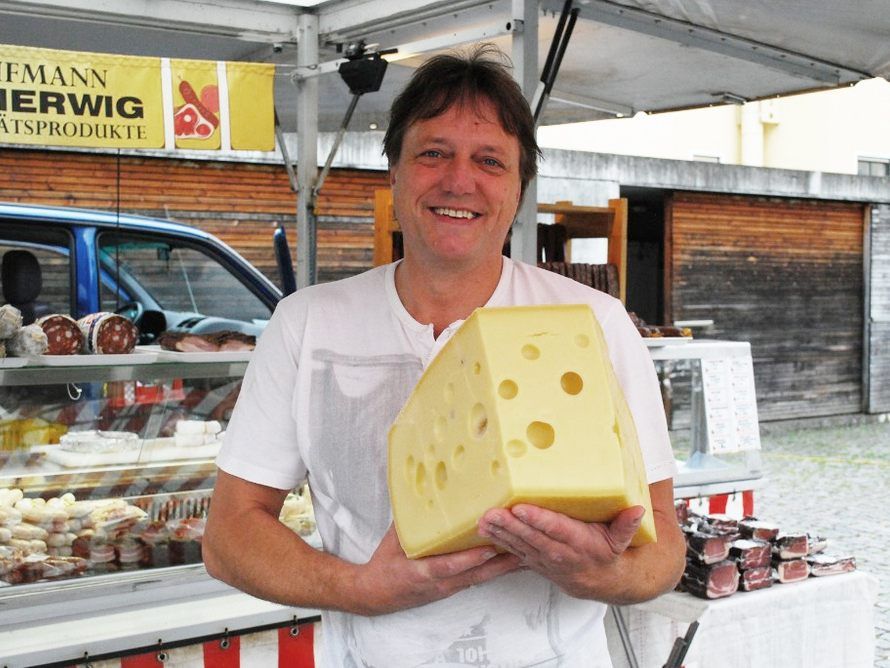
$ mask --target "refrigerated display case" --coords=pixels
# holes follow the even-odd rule
[[[676,498],[705,497],[754,491],[764,484],[760,452],[760,440],[751,350],[749,342],[663,338],[652,338],[645,341],[660,377],[668,415],[676,415],[685,410],[689,429],[689,446],[686,452],[676,452],[679,472],[674,482]],[[678,379],[685,385],[680,393],[674,385]]]
[[[209,577],[201,561],[200,542],[216,471],[214,461],[251,353],[187,354],[137,348],[132,355],[82,355],[0,359],[0,644],[4,667],[63,662],[76,663],[166,648],[273,627],[297,628],[318,618],[317,611],[291,608],[257,600]],[[305,487],[290,494],[282,521],[320,548]]]

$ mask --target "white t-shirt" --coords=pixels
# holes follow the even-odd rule
[[[387,432],[426,367],[462,321],[453,323],[434,340],[432,325],[417,323],[403,306],[394,287],[395,263],[347,279],[303,289],[280,302],[254,352],[217,464],[228,473],[256,483],[288,490],[309,479],[318,528],[326,551],[354,563],[367,563],[392,520],[387,484]],[[371,618],[323,610],[320,668],[415,668],[419,666],[468,666],[496,668],[535,666],[585,667],[610,666],[602,620],[607,607],[601,603],[573,598],[532,571],[516,572],[425,606]],[[634,417],[650,483],[672,477],[675,471],[658,384],[651,359],[620,301],[554,273],[504,258],[501,278],[486,306],[568,303],[589,303],[604,331],[612,363]]]

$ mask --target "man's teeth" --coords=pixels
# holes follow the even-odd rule
[[[456,218],[462,218],[471,219],[477,217],[478,214],[468,210],[462,210],[447,208],[434,208],[433,210],[436,214]]]

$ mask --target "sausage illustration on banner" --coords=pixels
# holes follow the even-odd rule
[[[179,91],[185,103],[174,110],[174,134],[176,138],[184,138],[205,139],[211,136],[220,123],[217,114],[219,110],[219,99],[217,86],[213,85],[204,86],[199,97],[192,86],[188,81],[184,80],[179,83]]]

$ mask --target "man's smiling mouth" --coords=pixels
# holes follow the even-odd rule
[[[469,210],[437,207],[432,208],[432,210],[435,214],[460,219],[473,219],[482,214],[480,214]]]

